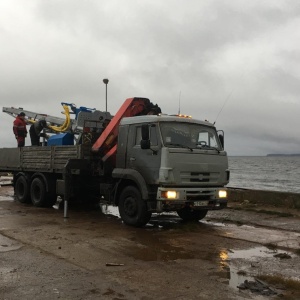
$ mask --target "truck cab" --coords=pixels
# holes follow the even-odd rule
[[[227,204],[227,193],[224,187],[229,181],[228,159],[223,147],[223,136],[220,138],[213,124],[193,119],[189,117],[171,116],[160,114],[124,118],[120,121],[116,159],[116,167],[113,172],[113,178],[119,178],[123,191],[130,190],[125,196],[121,193],[114,203],[119,206],[120,215],[126,224],[135,225],[149,221],[152,212],[176,211],[183,220],[199,220],[205,217],[208,210],[225,208]]]

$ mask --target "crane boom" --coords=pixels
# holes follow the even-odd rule
[[[30,122],[30,120],[34,122],[39,120],[44,119],[45,121],[50,123],[56,126],[60,126],[64,124],[65,120],[65,118],[61,118],[52,116],[47,114],[43,114],[25,110],[21,108],[7,107],[3,107],[3,109],[2,111],[12,116],[12,117],[16,117],[20,112],[24,112],[27,118],[25,120],[27,124],[32,124],[32,122]]]
[[[20,112],[24,112],[26,116],[25,120],[27,124],[31,124],[42,119],[46,121],[49,125],[47,130],[52,133],[63,132],[70,132],[75,134],[79,134],[83,132],[85,126],[87,121],[92,121],[102,122],[105,120],[110,120],[112,117],[110,113],[84,107],[81,107],[77,109],[75,105],[70,103],[64,103],[63,101],[62,105],[64,109],[65,118],[61,118],[42,113],[38,113],[31,111],[25,110],[22,108],[7,107],[3,107],[3,112],[7,113],[13,117],[16,117]],[[75,119],[70,119],[70,114],[76,114]],[[69,112],[69,106],[72,109]]]
[[[96,141],[92,147],[92,152],[99,152],[102,157],[103,162],[104,161],[116,153],[117,147],[116,148],[118,133],[118,127],[120,122],[122,118],[134,116],[152,114],[150,113],[156,114],[161,112],[160,108],[152,103],[146,98],[127,98],[116,114],[111,120],[100,136]]]

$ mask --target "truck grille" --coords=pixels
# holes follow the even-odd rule
[[[180,174],[180,178],[182,183],[189,183],[204,182],[202,183],[208,182],[213,183],[218,181],[220,174],[219,172],[210,172],[212,173],[206,172],[181,172]]]
[[[189,190],[189,191],[186,192],[186,200],[190,201],[201,200],[207,200],[214,199],[215,197],[215,191],[210,190],[206,191],[201,191],[203,192]]]

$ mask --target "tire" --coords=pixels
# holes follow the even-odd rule
[[[18,201],[22,203],[29,203],[30,201],[30,195],[29,184],[25,176],[22,175],[18,177],[15,184],[15,196]]]
[[[209,210],[193,210],[190,208],[188,206],[177,211],[177,213],[182,220],[187,221],[198,221],[204,218],[206,215],[208,211]]]
[[[151,217],[151,212],[148,212],[146,202],[142,199],[140,191],[136,187],[132,186],[125,187],[120,196],[119,203],[119,212],[121,217],[125,224],[137,227],[141,227],[147,224]]]
[[[30,189],[31,200],[34,206],[39,207],[43,207],[47,206],[46,187],[44,182],[41,178],[37,177],[32,181]]]

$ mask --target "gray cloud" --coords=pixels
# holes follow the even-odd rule
[[[0,74],[0,106],[21,106],[28,110],[60,115],[60,102],[72,102],[78,105],[105,109],[103,78],[109,78],[108,91],[108,108],[113,115],[126,98],[136,96],[147,97],[160,105],[165,113],[178,113],[180,96],[180,111],[197,118],[210,120],[226,131],[226,147],[230,155],[264,155],[275,151],[287,153],[300,152],[300,141],[298,137],[300,102],[298,98],[299,92],[300,34],[297,29],[300,24],[300,6],[296,0],[282,1],[199,1],[168,0],[164,1],[153,0],[103,1],[54,0],[50,1],[28,0],[25,5],[21,0],[13,0],[0,2],[0,59],[1,63]],[[12,117],[3,116],[2,123],[5,130],[1,133],[0,146],[14,146],[15,142],[11,133]]]

